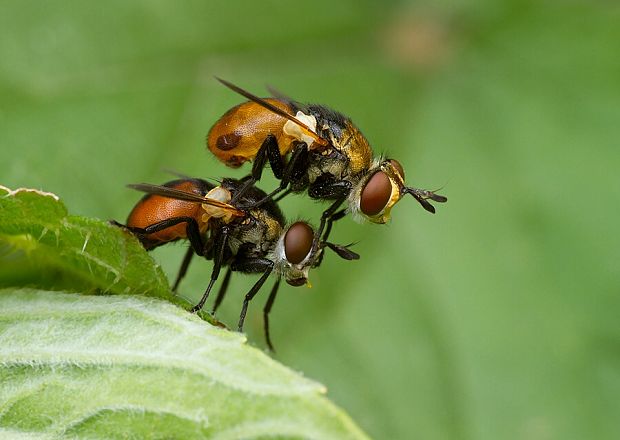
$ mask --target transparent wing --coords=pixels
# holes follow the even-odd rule
[[[264,99],[257,96],[223,79],[217,77],[215,78],[227,87],[250,100],[275,113],[293,122],[301,127],[307,134],[313,138],[316,143],[322,146],[328,146],[329,141],[321,137],[309,127],[294,116],[279,108],[273,105]]]
[[[241,217],[247,215],[244,211],[240,210],[229,204],[213,199],[199,195],[195,193],[181,190],[160,185],[142,183],[140,184],[129,184],[128,187],[146,193],[174,199],[210,205],[221,209],[227,211],[233,215]]]

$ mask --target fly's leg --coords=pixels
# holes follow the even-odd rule
[[[235,194],[231,200],[230,204],[234,205],[245,193],[248,189],[261,179],[263,170],[268,161],[276,178],[282,179],[285,166],[284,158],[280,154],[276,137],[272,134],[269,134],[262,143],[255,157],[250,175],[239,190]]]
[[[270,337],[269,324],[269,314],[271,310],[280,285],[280,279],[279,276],[271,291],[263,310],[264,326],[265,339],[268,347],[273,353],[275,350]]]
[[[228,227],[224,226],[216,237],[214,264],[214,267],[211,274],[211,278],[208,286],[198,304],[197,304],[190,310],[194,313],[202,308],[207,300],[213,286],[219,275],[224,256],[224,252],[227,245],[228,237],[230,231]]]
[[[217,296],[211,313],[213,316],[221,303],[227,291],[232,272],[231,268],[229,267],[225,275],[224,279]]]
[[[231,266],[232,270],[250,273],[256,273],[263,272],[262,276],[259,279],[245,296],[240,316],[238,327],[238,331],[241,332],[242,330],[249,303],[260,289],[273,270],[274,264],[271,260],[260,258],[249,258],[247,259],[234,262]]]
[[[280,184],[277,188],[257,202],[239,207],[242,209],[249,209],[259,207],[279,193],[285,190],[291,183],[296,181],[304,175],[308,165],[308,150],[307,145],[303,142],[296,142],[293,148],[290,160],[284,167],[281,162],[275,167],[283,167],[276,170],[273,164],[277,162],[275,157],[270,156],[269,161],[275,176],[280,180]],[[282,162],[283,159],[278,152],[278,157]],[[247,180],[252,182],[253,178]],[[289,190],[284,193],[288,194]]]

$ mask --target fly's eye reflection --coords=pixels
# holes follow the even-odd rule
[[[296,222],[290,227],[285,236],[284,241],[284,250],[288,261],[293,264],[298,264],[304,260],[309,253],[311,249],[314,236],[314,231],[306,222]]]
[[[392,191],[392,186],[389,178],[383,171],[377,171],[368,181],[363,189],[361,194],[360,207],[361,211],[366,215],[371,216],[378,214],[385,208],[390,199]]]

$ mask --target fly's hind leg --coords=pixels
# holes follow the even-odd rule
[[[131,227],[123,225],[115,221],[111,221],[112,224],[126,229],[133,233],[149,251],[154,247],[149,243],[148,235],[156,233],[181,223],[186,223],[186,234],[191,246],[188,250],[184,258],[174,283],[170,289],[175,293],[179,284],[185,275],[194,253],[200,256],[204,256],[205,246],[199,228],[197,221],[191,217],[174,217],[148,226],[145,228]]]
[[[241,207],[243,209],[249,209],[257,207],[263,204],[281,192],[287,189],[291,183],[299,179],[301,175],[305,174],[308,164],[308,146],[303,142],[295,142],[290,159],[286,164],[277,147],[277,143],[274,138],[275,149],[272,147],[267,153],[269,162],[275,177],[280,180],[280,185],[274,190],[258,201]],[[255,162],[253,169],[253,175],[244,185],[243,190],[251,184],[255,183],[258,179],[254,178],[254,170]],[[261,170],[265,163],[263,158]],[[291,190],[287,190],[284,194],[288,194]]]
[[[262,143],[254,159],[250,176],[246,180],[243,185],[234,195],[230,203],[234,205],[245,193],[248,189],[261,179],[263,170],[268,161],[276,178],[282,179],[284,167],[285,167],[284,159],[280,154],[276,137],[272,134],[269,134]]]

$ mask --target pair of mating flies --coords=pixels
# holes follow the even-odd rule
[[[349,118],[325,106],[299,103],[272,90],[273,98],[260,98],[226,81],[217,80],[249,100],[225,112],[211,129],[207,137],[207,146],[214,155],[228,166],[236,168],[248,161],[253,161],[251,174],[242,180],[224,179],[218,186],[205,180],[186,177],[161,185],[135,184],[130,187],[147,193],[132,210],[125,226],[137,236],[147,250],[181,239],[188,239],[191,246],[185,257],[173,286],[174,291],[183,277],[194,254],[213,260],[214,264],[209,284],[201,299],[192,311],[200,310],[204,305],[223,266],[228,268],[213,307],[214,313],[225,295],[232,271],[263,274],[245,296],[238,326],[241,332],[249,303],[272,273],[278,276],[264,309],[265,335],[268,346],[273,349],[269,335],[268,316],[276,296],[281,276],[292,286],[306,285],[309,269],[320,265],[326,247],[348,261],[360,258],[349,247],[328,242],[332,223],[350,213],[358,220],[366,219],[374,223],[387,223],[392,206],[409,193],[429,212],[434,213],[436,209],[427,201],[446,202],[447,198],[430,191],[405,186],[403,167],[395,160],[374,156],[368,141]],[[276,202],[289,193],[306,191],[311,198],[331,201],[331,205],[322,214],[319,227],[315,230],[307,222],[299,221],[288,226]],[[280,185],[268,194],[254,186],[268,162]]]

